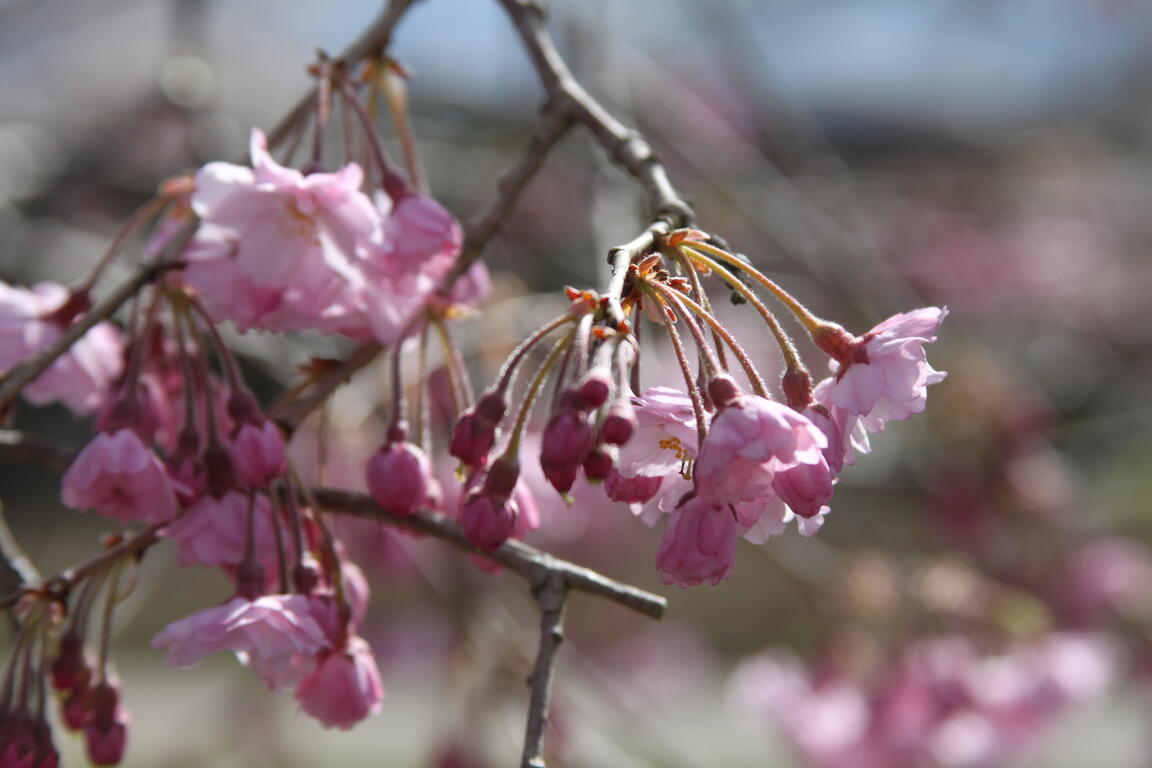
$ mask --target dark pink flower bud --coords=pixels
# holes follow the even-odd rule
[[[809,407],[813,402],[813,385],[811,377],[806,369],[786,371],[781,380],[781,384],[785,397],[786,403],[795,410],[803,410]]]
[[[265,593],[265,571],[260,562],[253,557],[244,557],[237,566],[235,575],[237,595],[253,601]]]
[[[283,474],[286,466],[284,440],[279,428],[269,419],[261,422],[242,422],[235,434],[229,450],[235,480],[244,487],[255,488],[265,487],[275,478]]]
[[[490,552],[495,551],[512,535],[517,515],[517,510],[514,502],[507,498],[501,498],[480,490],[469,495],[464,504],[461,514],[461,522],[467,538],[478,548]]]
[[[574,484],[581,466],[580,464],[549,465],[542,465],[543,473],[548,481],[559,493],[564,494],[571,490]]]
[[[0,712],[0,766],[19,768],[32,765],[32,759],[35,748],[35,721],[26,708],[21,707],[12,712]]]
[[[601,439],[606,443],[619,446],[626,444],[631,438],[635,430],[637,422],[633,406],[626,400],[618,400],[612,406],[601,427]]]
[[[449,448],[450,454],[470,466],[478,466],[484,463],[496,440],[496,430],[507,409],[507,402],[501,392],[489,392],[480,398],[476,405],[461,416],[454,429]]]
[[[84,645],[81,637],[73,628],[61,635],[57,656],[51,665],[51,678],[53,687],[59,691],[67,691],[72,689],[84,676],[88,669],[84,653]]]
[[[739,388],[731,377],[725,374],[720,374],[709,381],[707,387],[707,393],[716,408],[724,408],[734,401],[741,393]]]
[[[567,493],[575,479],[576,471],[589,455],[593,447],[593,437],[592,430],[584,413],[571,408],[563,408],[554,414],[543,432],[541,442],[541,466],[550,483],[561,493]]]
[[[125,753],[127,738],[127,730],[126,715],[104,726],[92,721],[85,727],[85,737],[88,756],[91,763],[95,766],[114,766],[122,762]]]
[[[423,505],[427,499],[431,472],[430,462],[421,449],[409,442],[392,442],[379,449],[368,462],[366,473],[367,486],[376,502],[387,512],[403,516],[411,515]]]
[[[515,456],[504,455],[495,461],[485,475],[482,486],[484,492],[500,498],[510,498],[514,491],[520,474],[520,465]]]
[[[598,408],[606,402],[612,391],[612,378],[608,370],[600,368],[592,368],[585,376],[579,386],[578,392],[585,408],[590,411]]]
[[[258,423],[264,420],[258,402],[250,392],[244,391],[234,391],[228,398],[226,406],[228,414],[235,424],[242,425],[248,423]]]
[[[643,504],[655,497],[661,486],[663,477],[658,475],[650,477],[646,476],[626,477],[615,470],[611,470],[605,480],[605,491],[609,498],[614,501],[632,504]]]
[[[52,733],[50,725],[45,720],[41,720],[35,725],[33,760],[31,764],[32,768],[59,768],[59,755],[52,740]]]
[[[90,691],[85,684],[84,690],[74,689],[61,701],[61,720],[67,728],[78,731],[86,727],[91,717]]]
[[[613,468],[614,464],[614,458],[604,447],[599,446],[593,450],[585,461],[583,465],[586,478],[591,481],[600,481],[606,479]]]

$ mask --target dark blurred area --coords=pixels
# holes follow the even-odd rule
[[[739,702],[727,680],[740,660],[770,648],[787,648],[821,675],[868,686],[919,637],[964,636],[988,655],[1059,632],[1101,633],[1115,646],[1107,690],[1061,711],[1028,746],[984,765],[1125,767],[1148,763],[1152,611],[1152,503],[1152,328],[1147,309],[1152,290],[1152,5],[1134,0],[552,0],[552,31],[577,77],[610,111],[651,140],[706,231],[717,233],[822,315],[860,333],[893,313],[931,304],[952,310],[928,359],[950,377],[931,390],[926,415],[875,435],[873,454],[844,472],[827,526],[811,540],[790,532],[759,549],[743,543],[733,580],[687,591],[661,585],[652,564],[660,536],[594,490],[544,502],[545,524],[531,543],[670,597],[671,612],[660,625],[590,599],[573,600],[558,684],[553,748],[558,766],[670,766],[853,765],[816,759],[787,731]],[[310,85],[305,69],[318,47],[335,54],[373,20],[379,1],[159,0],[0,0],[0,277],[9,282],[70,281],[86,273],[123,221],[168,177],[216,159],[243,160],[249,127],[272,128]],[[351,523],[346,533],[375,590],[368,628],[390,694],[382,714],[350,734],[324,732],[222,658],[194,671],[168,671],[146,642],[165,623],[227,596],[224,580],[174,568],[164,548],[152,555],[124,617],[116,653],[136,723],[127,766],[504,765],[516,751],[537,620],[533,601],[516,578],[486,575],[445,547]],[[497,177],[525,148],[542,97],[525,55],[496,3],[422,0],[398,28],[393,53],[411,68],[413,120],[434,195],[465,220],[493,197]],[[460,329],[475,380],[487,383],[508,350],[563,305],[561,286],[604,287],[607,249],[637,234],[649,217],[640,190],[580,133],[563,141],[485,256],[497,285],[490,308]],[[90,553],[107,521],[62,510],[56,473],[10,464],[0,468],[5,514],[37,566],[50,573]],[[384,430],[376,401],[385,372],[370,370],[337,397],[330,414],[330,483],[362,488],[360,466]],[[340,354],[342,342],[252,334],[235,340],[260,395],[273,396],[309,354]],[[89,430],[61,409],[21,407],[15,425],[70,449],[83,445]],[[724,307],[723,316],[770,370],[776,352],[747,307]],[[649,352],[644,385],[669,383],[674,364]],[[298,435],[297,456],[316,453],[316,432]],[[927,764],[964,765],[942,750]],[[475,762],[448,762],[454,748]]]

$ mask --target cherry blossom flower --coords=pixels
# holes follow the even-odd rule
[[[232,489],[220,496],[205,494],[178,518],[160,531],[160,535],[175,541],[179,551],[180,565],[213,565],[236,566],[243,559],[247,548],[249,496]],[[254,548],[258,561],[262,563],[269,574],[276,572],[277,556],[271,504],[264,494],[255,494],[251,501],[254,518]]]
[[[60,401],[78,415],[88,415],[95,412],[106,400],[113,384],[123,371],[123,344],[119,331],[109,322],[101,322],[93,327],[36,379],[22,390],[22,395],[31,403],[39,405]],[[72,318],[57,316],[72,297],[66,287],[52,283],[40,283],[30,289],[17,287],[0,282],[0,374],[46,349],[65,332]]]
[[[734,564],[736,543],[740,533],[735,517],[730,510],[708,503],[697,497],[688,501],[672,513],[658,552],[656,563],[664,583],[685,587],[703,584],[715,585],[731,575]]]
[[[260,422],[252,422],[241,424],[234,435],[228,448],[235,478],[243,487],[259,488],[266,487],[275,478],[283,474],[286,466],[284,440],[279,428],[270,420],[265,419]]]
[[[697,436],[694,413],[689,396],[673,388],[658,386],[646,390],[642,395],[633,397],[631,403],[634,411],[635,427],[630,439],[620,448],[616,469],[606,480],[605,489],[610,499],[632,504],[634,514],[641,514],[644,521],[650,525],[654,524],[661,512],[670,511],[693,486],[685,477],[697,453]],[[642,513],[641,503],[651,501],[646,511]]]
[[[302,710],[318,720],[327,728],[349,729],[370,715],[379,712],[384,695],[384,690],[374,656],[366,643],[360,637],[351,637],[345,650],[330,652],[322,657],[312,672],[300,681],[295,694]]]
[[[329,639],[313,617],[310,598],[302,595],[266,595],[251,601],[239,596],[220,606],[202,611],[170,624],[152,639],[152,648],[167,651],[168,666],[185,668],[194,666],[207,655],[223,651],[233,651],[273,690],[293,687],[315,667],[315,655],[330,645]]]
[[[61,500],[68,507],[79,510],[90,508],[122,522],[164,523],[175,517],[178,509],[174,487],[161,461],[145,444],[133,429],[121,429],[114,432],[101,432],[77,457],[62,478]]]
[[[925,410],[927,386],[944,380],[946,373],[934,370],[927,361],[922,345],[936,340],[935,334],[947,313],[947,308],[928,307],[893,316],[870,330],[854,343],[851,355],[834,364],[836,376],[829,397],[831,403],[863,419],[864,425],[873,432],[882,430],[885,422],[904,419]]]
[[[713,504],[724,505],[761,499],[773,493],[771,486],[777,472],[802,464],[815,464],[822,460],[822,449],[828,445],[828,439],[807,417],[780,403],[756,396],[741,395],[715,417],[695,463],[696,487],[702,498]]]
[[[278,165],[268,153],[264,133],[253,129],[250,145],[253,168],[218,162],[207,164],[198,173],[190,204],[202,221],[186,259],[185,279],[198,290],[213,316],[232,319],[242,331],[254,326],[272,330],[316,329],[322,332],[363,332],[361,291],[366,281],[360,265],[380,243],[383,220],[370,199],[360,191],[364,175],[357,164],[350,164],[335,173],[305,173]]]

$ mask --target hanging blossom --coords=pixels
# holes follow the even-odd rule
[[[817,385],[823,401],[831,408],[841,412],[840,421],[850,435],[856,427],[855,418],[870,432],[881,432],[888,421],[899,421],[924,411],[927,398],[927,387],[943,380],[947,373],[934,370],[927,360],[923,345],[937,340],[936,333],[948,312],[946,308],[928,307],[892,316],[858,338],[849,338],[838,327],[816,335],[817,343],[833,356],[832,367],[834,375]]]
[[[92,414],[104,403],[113,384],[123,372],[123,345],[120,333],[112,323],[102,322],[94,326],[21,392],[32,404],[41,405],[59,401],[79,416]],[[43,351],[58,339],[82,310],[85,304],[59,284],[41,282],[30,289],[12,286],[0,281],[0,375]]]
[[[252,168],[217,161],[204,166],[197,174],[190,207],[202,221],[185,253],[184,279],[197,290],[214,318],[231,320],[242,330],[253,328],[277,331],[314,330],[362,339],[373,337],[389,346],[419,328],[419,313],[434,300],[437,288],[460,254],[462,238],[459,223],[431,197],[405,191],[397,201],[380,192],[373,200],[361,190],[364,178],[361,168],[352,162],[334,173],[306,173],[279,165],[269,154],[264,134],[254,128],[250,144]],[[486,271],[475,267],[455,298],[464,303],[479,302],[488,286]],[[173,219],[158,237],[171,235],[178,223]]]

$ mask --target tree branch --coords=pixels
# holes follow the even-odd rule
[[[547,715],[556,654],[564,638],[562,624],[568,584],[554,572],[541,583],[536,585],[533,590],[541,610],[539,646],[533,670],[527,682],[530,688],[530,698],[521,768],[546,768],[544,758],[544,738],[547,722]]]
[[[592,570],[558,558],[517,540],[509,540],[493,553],[480,550],[473,546],[457,523],[443,514],[423,512],[407,516],[397,516],[384,511],[369,496],[334,489],[320,488],[313,491],[317,504],[328,511],[378,521],[394,527],[404,528],[446,541],[466,552],[484,557],[523,577],[532,584],[542,584],[550,578],[561,578],[567,588],[599,596],[656,619],[661,618],[667,606],[665,598],[614,580]]]
[[[385,8],[377,19],[362,35],[340,54],[337,60],[350,68],[369,56],[378,56],[389,46],[394,30],[408,10],[415,4],[418,0],[389,0]],[[310,114],[316,103],[318,90],[313,86],[297,103],[269,135],[269,146],[276,146],[286,139],[297,126]]]
[[[16,540],[4,514],[3,505],[0,503],[0,594],[7,595],[11,593],[15,594],[24,587],[40,583],[41,577],[38,571]]]
[[[617,325],[624,319],[619,300],[629,263],[658,245],[659,238],[674,228],[690,226],[694,219],[694,212],[672,185],[657,154],[639,132],[620,123],[579,84],[558,52],[545,26],[546,16],[543,4],[537,0],[499,0],[517,30],[551,103],[558,105],[574,120],[582,124],[593,136],[613,162],[639,181],[645,192],[653,220],[643,233],[626,244],[613,248],[609,255],[614,270],[608,289],[610,319]]]

